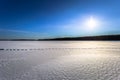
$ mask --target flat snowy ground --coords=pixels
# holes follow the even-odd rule
[[[0,41],[0,80],[120,80],[120,42],[118,41],[60,41],[34,41]]]

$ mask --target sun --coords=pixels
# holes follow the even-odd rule
[[[86,22],[85,25],[86,23],[87,28],[92,29],[96,29],[94,28],[98,26],[98,22],[95,18],[91,16]]]

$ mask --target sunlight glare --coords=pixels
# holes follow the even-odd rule
[[[96,19],[91,16],[87,21],[86,23],[86,27],[88,27],[88,29],[93,29],[98,26],[98,21]]]

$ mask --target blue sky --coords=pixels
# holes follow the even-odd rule
[[[119,11],[120,5],[119,6],[120,0],[0,0],[0,37],[1,39],[6,38],[49,38],[57,37],[72,36],[79,36],[98,35],[115,34],[119,34],[120,32],[120,9]],[[82,24],[84,24],[86,20],[90,18],[90,16],[93,16],[99,23],[97,27],[96,26],[94,30],[91,30],[87,27]]]

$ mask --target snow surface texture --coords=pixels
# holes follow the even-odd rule
[[[22,41],[0,41],[0,80],[120,80],[120,42],[118,41],[67,41],[49,41]]]

